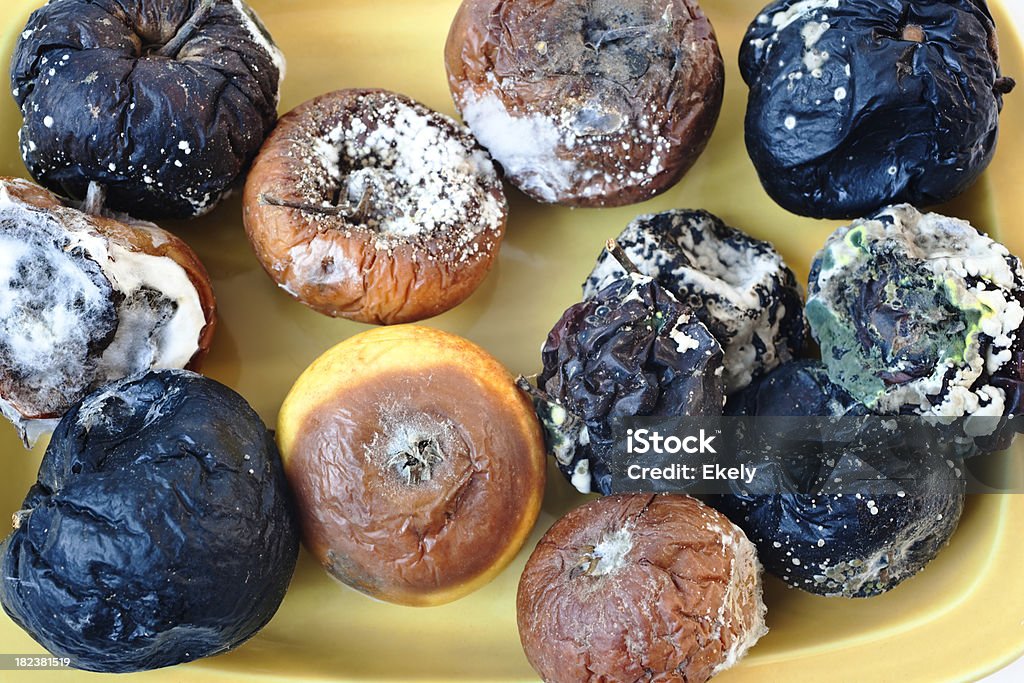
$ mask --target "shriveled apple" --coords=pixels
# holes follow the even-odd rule
[[[545,453],[540,428],[529,401],[506,369],[477,345],[454,335],[419,326],[398,326],[364,332],[330,349],[302,374],[287,397],[279,415],[278,436],[287,474],[295,492],[306,546],[328,572],[346,584],[378,599],[409,605],[433,605],[457,599],[490,581],[517,553],[535,523],[541,505],[545,476]]]

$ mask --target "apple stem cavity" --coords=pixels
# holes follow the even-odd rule
[[[435,438],[421,438],[410,441],[406,448],[393,453],[388,456],[387,465],[396,467],[408,486],[413,486],[432,479],[434,467],[444,461],[444,457],[440,445]]]
[[[190,40],[199,28],[210,16],[218,0],[204,0],[191,16],[178,30],[173,38],[153,54],[161,57],[174,58],[185,44]]]
[[[367,459],[378,463],[383,470],[396,474],[404,485],[415,486],[430,481],[436,477],[438,466],[456,456],[461,449],[457,426],[450,421],[421,410],[412,410],[406,406],[384,403],[378,412],[379,426],[369,443],[364,445],[364,452]]]

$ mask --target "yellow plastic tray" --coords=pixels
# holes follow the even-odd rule
[[[766,580],[769,633],[739,666],[715,679],[719,681],[957,681],[978,679],[1024,653],[1024,495],[989,496],[971,499],[953,543],[922,573],[885,596],[860,601],[814,597]],[[721,120],[707,151],[678,187],[648,204],[612,210],[571,210],[539,206],[512,191],[509,232],[495,271],[466,303],[429,324],[466,336],[493,352],[514,372],[533,373],[539,364],[538,349],[551,325],[580,294],[580,285],[602,245],[638,213],[681,207],[704,207],[756,236],[772,240],[804,280],[811,257],[837,223],[803,220],[780,210],[762,191],[744,149],[742,129],[746,92],[736,68],[739,41],[762,0],[704,0],[705,8],[717,31],[727,66],[727,88]],[[182,666],[117,679],[148,681],[330,680],[335,681],[536,681],[521,651],[515,621],[514,597],[520,570],[537,539],[558,515],[582,501],[559,476],[552,474],[541,521],[524,551],[494,583],[458,602],[437,608],[403,608],[376,602],[332,581],[305,553],[280,612],[258,636],[232,653]],[[339,87],[376,86],[403,92],[441,111],[452,113],[441,53],[457,0],[253,0],[253,4],[289,59],[281,112],[313,96]],[[221,322],[205,372],[242,392],[270,425],[291,382],[324,349],[364,328],[313,313],[276,288],[260,269],[245,240],[237,197],[194,223],[171,226],[198,251],[214,279]],[[1008,95],[999,152],[990,170],[970,193],[944,209],[998,235],[1017,254],[1024,255],[1021,184],[1024,179],[1024,93]],[[0,520],[15,511],[33,480],[43,449],[25,453],[9,425],[0,424]],[[25,175],[15,144],[20,117],[9,95],[0,96],[0,174]],[[0,63],[5,66],[29,12],[43,0],[4,0],[0,9]],[[1024,59],[1005,13],[997,6],[1005,73],[1024,79]],[[0,613],[0,653],[42,653],[43,649]],[[96,675],[70,671],[0,672],[0,680],[56,681],[89,680]]]

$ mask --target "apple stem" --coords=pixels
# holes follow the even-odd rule
[[[366,222],[371,203],[372,194],[372,190],[371,186],[367,184],[364,188],[359,201],[352,213],[350,217],[353,220],[360,223]]]
[[[31,515],[33,511],[30,509],[23,509],[12,514],[12,525],[14,530],[18,530]]]
[[[339,216],[360,223],[365,223],[370,206],[372,197],[372,189],[367,185],[357,205],[353,207],[349,202],[334,204],[315,204],[286,200],[266,194],[259,195],[259,204],[293,209],[305,212],[331,216]]]
[[[570,572],[570,578],[576,578],[581,575],[592,575],[595,571],[600,562],[600,558],[596,552],[596,547],[593,545],[586,545],[579,548],[582,552],[579,561]]]
[[[210,16],[218,0],[203,0],[199,6],[191,16],[179,29],[173,38],[153,54],[160,56],[172,58],[176,56],[185,43],[190,40],[196,31]]]
[[[517,387],[534,399],[557,405],[558,401],[549,394],[541,389],[533,385],[527,377],[519,375],[516,380]]]
[[[922,26],[915,24],[908,24],[903,28],[901,38],[905,41],[918,43],[922,43],[926,41],[926,35]]]
[[[1016,82],[1013,78],[1002,76],[995,80],[993,87],[994,91],[1000,94],[1008,94],[1015,88]]]
[[[609,253],[629,275],[644,275],[632,261],[623,247],[614,239],[609,239],[606,243],[606,249]]]
[[[584,45],[596,52],[600,50],[603,45],[625,39],[630,39],[644,36],[649,34],[653,29],[657,28],[657,24],[648,24],[637,26],[628,26],[620,28],[604,30],[594,36]]]
[[[90,181],[88,186],[86,196],[82,208],[84,212],[95,216],[99,216],[103,215],[107,192],[106,186],[94,181]]]
[[[262,193],[259,197],[259,203],[262,205],[279,207],[299,210],[304,212],[335,216],[348,216],[351,207],[345,205],[331,205],[327,204],[319,205],[309,203],[297,202],[282,199]]]

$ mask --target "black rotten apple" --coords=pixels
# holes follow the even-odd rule
[[[245,170],[274,124],[284,61],[262,24],[243,0],[53,0],[32,14],[14,49],[11,67],[11,88],[24,120],[19,137],[22,158],[32,176],[47,188],[76,199],[83,199],[91,181],[106,187],[108,207],[142,218],[189,218],[209,211]]]

